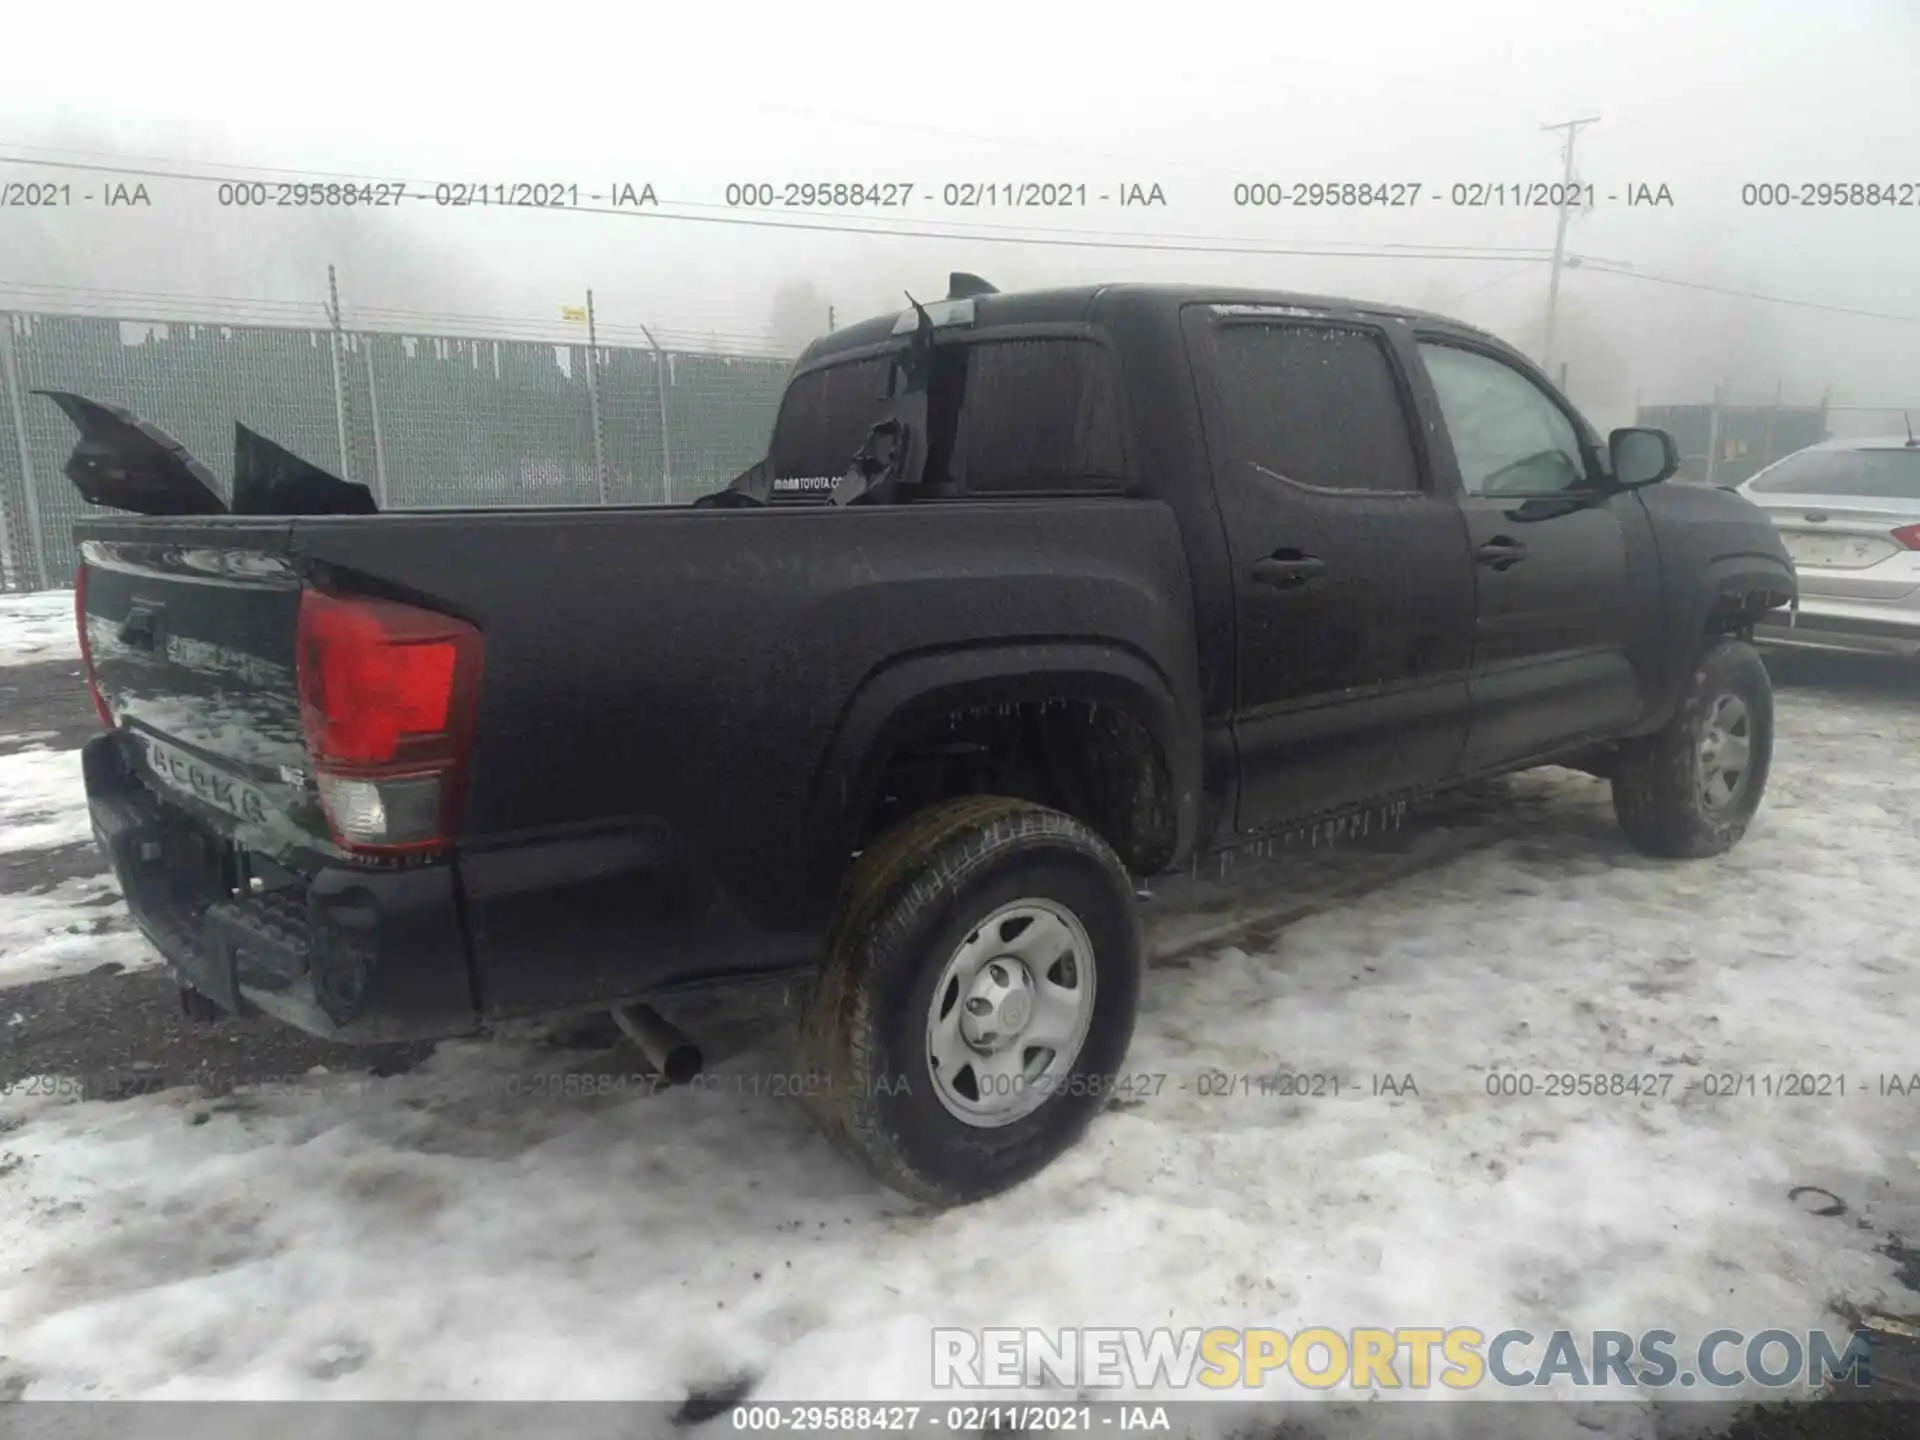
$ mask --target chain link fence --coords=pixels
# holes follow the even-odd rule
[[[71,584],[71,526],[89,510],[62,472],[76,435],[63,414],[35,389],[67,390],[125,407],[171,434],[230,488],[234,423],[241,423],[325,469],[372,488],[383,509],[521,505],[683,503],[719,487],[763,454],[790,362],[783,358],[581,343],[0,311],[0,585],[12,591]]]

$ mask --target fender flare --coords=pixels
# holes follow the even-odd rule
[[[1697,585],[1689,591],[1685,616],[1694,639],[1703,634],[1710,618],[1721,609],[1732,608],[1751,613],[1753,596],[1766,597],[1762,610],[1790,603],[1797,597],[1797,582],[1790,565],[1774,556],[1757,551],[1721,555],[1710,562]]]
[[[1667,681],[1661,703],[1638,729],[1657,729],[1670,717],[1686,677],[1698,657],[1713,617],[1721,612],[1753,614],[1752,597],[1765,597],[1764,610],[1793,602],[1797,595],[1797,582],[1789,563],[1764,551],[1746,551],[1720,555],[1709,562],[1681,596],[1666,655]]]
[[[1031,702],[1099,702],[1123,707],[1144,725],[1166,767],[1176,819],[1175,858],[1186,856],[1198,830],[1201,787],[1200,713],[1197,677],[1179,689],[1150,657],[1115,641],[1037,639],[918,652],[896,656],[869,673],[846,703],[825,748],[809,794],[810,833],[820,837],[815,863],[837,872],[853,844],[857,819],[866,812],[882,761],[905,735],[936,717],[958,709]]]

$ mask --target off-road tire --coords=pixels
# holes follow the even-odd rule
[[[1669,724],[1653,735],[1631,740],[1621,747],[1611,779],[1615,813],[1630,842],[1643,853],[1662,858],[1701,858],[1725,853],[1743,837],[1762,798],[1770,770],[1773,733],[1773,703],[1770,679],[1756,648],[1742,640],[1722,636],[1708,645],[1697,661]],[[1710,715],[1721,696],[1738,696],[1749,715],[1749,766],[1742,787],[1723,810],[1710,809],[1702,794],[1701,747]]]
[[[987,795],[940,803],[904,820],[858,858],[845,884],[815,993],[798,1026],[797,1047],[809,1105],[831,1138],[880,1182],[913,1199],[940,1205],[968,1203],[1011,1187],[1038,1172],[1077,1141],[1109,1095],[1106,1078],[1118,1073],[1131,1040],[1143,967],[1143,940],[1130,876],[1111,848],[1088,827],[1068,815],[1022,800]],[[1067,1078],[1031,1113],[994,1129],[972,1126],[950,1113],[937,1096],[926,1056],[926,1021],[943,964],[996,907],[1030,896],[1069,908],[1091,940],[1096,974],[1090,1025]]]

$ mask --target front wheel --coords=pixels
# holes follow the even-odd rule
[[[1009,797],[972,797],[942,804],[907,820],[862,856],[848,884],[815,997],[800,1029],[812,1103],[830,1134],[880,1181],[913,1198],[943,1204],[965,1203],[998,1192],[1036,1173],[1076,1141],[1102,1105],[1130,1043],[1141,980],[1143,944],[1129,876],[1111,849],[1084,824],[1064,814]]]
[[[1698,858],[1724,853],[1742,838],[1763,796],[1770,769],[1773,735],[1773,702],[1770,678],[1753,645],[1730,637],[1715,640],[1700,657],[1667,727],[1621,747],[1611,779],[1615,812],[1629,840],[1644,853],[1667,858]]]

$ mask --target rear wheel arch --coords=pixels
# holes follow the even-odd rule
[[[1198,705],[1184,706],[1166,676],[1148,659],[1121,646],[1078,641],[979,647],[906,656],[874,672],[846,706],[812,789],[813,834],[822,838],[817,863],[836,876],[844,872],[853,851],[874,833],[880,790],[904,757],[945,737],[963,742],[1025,729],[1035,737],[1024,759],[1081,792],[1044,797],[1094,827],[1136,871],[1160,869],[1186,850],[1197,827],[1200,765]],[[928,798],[985,792],[982,786]]]

